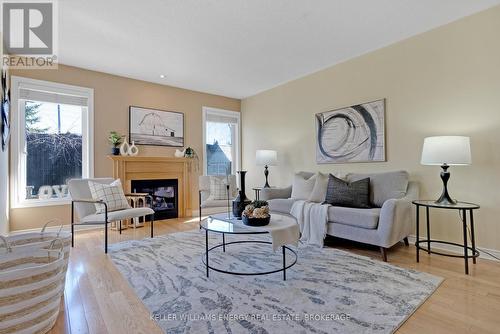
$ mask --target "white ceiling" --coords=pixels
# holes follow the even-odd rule
[[[387,45],[498,4],[500,0],[142,0],[60,0],[59,51],[61,63],[138,79],[232,97],[243,98],[356,56]]]

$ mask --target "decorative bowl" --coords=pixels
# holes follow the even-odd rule
[[[268,217],[264,218],[258,218],[248,217],[244,215],[242,217],[242,223],[248,226],[265,226],[269,224],[270,222],[270,214]]]

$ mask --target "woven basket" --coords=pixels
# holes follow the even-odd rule
[[[63,248],[65,264],[65,271],[67,268],[71,243],[71,233],[65,232],[62,231],[63,225],[59,219],[53,219],[44,224],[40,232],[31,232],[16,234],[6,237],[7,243],[14,252],[27,249],[49,249],[55,238],[56,239],[60,239],[63,243]],[[45,231],[48,225],[56,222],[60,227],[58,232],[47,232]]]
[[[6,244],[6,254],[0,256],[0,334],[13,333],[25,334],[40,333],[46,333],[53,327],[58,316],[66,271],[63,250],[63,242],[57,238],[51,245],[59,244],[59,250],[38,249],[34,248],[14,249]]]

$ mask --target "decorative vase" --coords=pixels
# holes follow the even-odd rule
[[[127,156],[130,146],[127,141],[127,138],[125,137],[124,141],[120,147],[120,154],[123,156]]]
[[[116,155],[114,156],[120,155],[120,148],[118,147],[114,147],[110,150],[112,151],[112,155]]]
[[[238,195],[232,203],[233,215],[235,217],[238,219],[242,219],[242,213],[245,209],[246,206],[252,202],[247,198],[247,197],[245,193],[245,177],[246,171],[238,171],[237,173],[239,174],[240,178],[240,189]]]
[[[139,150],[137,146],[136,146],[134,141],[132,141],[132,145],[129,146],[128,151],[127,150],[128,155],[133,156],[137,156],[139,152]]]
[[[175,157],[179,158],[184,157],[185,153],[185,149],[181,151],[182,150],[176,149],[175,153],[174,154]]]

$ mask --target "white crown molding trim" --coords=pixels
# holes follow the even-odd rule
[[[483,259],[492,260],[498,262],[500,262],[500,260],[497,259],[481,251],[481,249],[483,249],[489,253],[499,258],[500,258],[500,250],[490,249],[482,247],[479,247],[478,250],[480,254],[479,258]],[[458,251],[458,247],[445,244],[433,244],[432,247],[439,250],[443,250],[451,253],[458,254],[462,254],[462,252]],[[414,245],[417,238],[413,235],[409,235],[408,238],[410,245]]]

